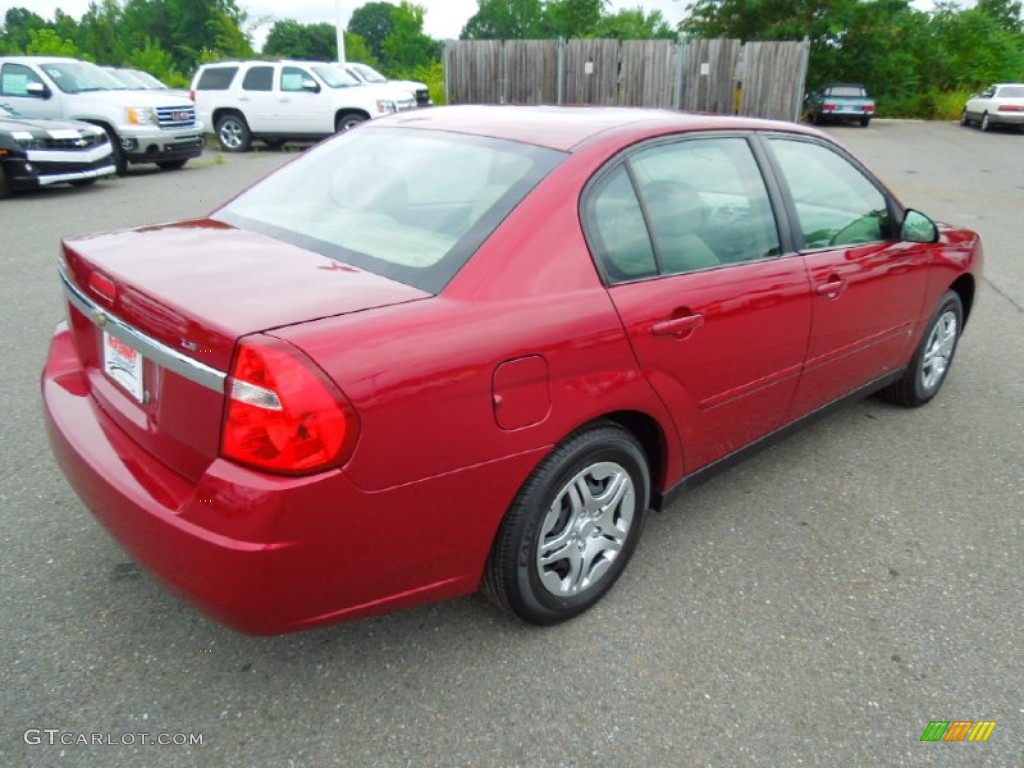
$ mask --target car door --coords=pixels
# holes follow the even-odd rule
[[[741,135],[681,139],[645,146],[624,156],[598,176],[584,196],[584,223],[595,258],[645,375],[671,412],[682,439],[686,472],[693,472],[779,427],[797,387],[810,327],[810,296],[806,270],[799,256],[786,255],[766,186],[749,140]]]
[[[808,413],[906,365],[916,323],[922,313],[929,247],[897,240],[900,210],[881,185],[834,146],[808,137],[777,136],[767,139],[787,195],[795,239],[806,263],[813,295],[811,331],[803,373],[793,406],[793,417]]]
[[[58,119],[62,117],[61,108],[59,99],[54,97],[52,87],[45,83],[40,74],[24,64],[7,62],[0,66],[0,102],[26,117],[49,119]]]
[[[280,95],[273,91],[275,68],[272,64],[251,65],[246,71],[240,85],[239,103],[251,131],[257,134],[271,134],[284,130],[278,121],[277,104]]]
[[[277,106],[277,122],[285,132],[300,135],[326,135],[334,132],[334,117],[331,111],[331,101],[320,84],[307,69],[291,65],[283,65],[281,69]]]

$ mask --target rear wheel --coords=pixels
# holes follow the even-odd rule
[[[364,114],[350,112],[344,113],[338,116],[335,127],[336,132],[342,132],[350,130],[354,128],[368,119]]]
[[[224,152],[245,152],[250,149],[252,140],[251,133],[245,120],[239,113],[230,113],[219,118],[215,129],[219,144]]]
[[[953,361],[959,337],[963,327],[963,307],[959,295],[953,291],[948,291],[943,296],[923,336],[922,340],[902,378],[881,391],[881,395],[891,402],[907,407],[917,407],[930,401],[939,391],[945,380]]]
[[[861,127],[868,127],[870,122],[870,118],[861,118],[859,122]]]
[[[282,138],[270,138],[266,139],[263,139],[264,144],[269,148],[273,150],[277,150],[281,148],[286,142],[286,140]]]
[[[964,126],[969,126],[971,122],[968,116],[966,109],[964,109],[961,115],[960,124]]]
[[[11,190],[6,178],[5,172],[2,166],[0,166],[0,199],[2,199],[10,196]]]
[[[980,130],[984,131],[988,131],[991,129],[992,125],[990,121],[989,114],[988,112],[984,112],[980,124]]]
[[[637,545],[650,497],[650,473],[644,451],[632,435],[608,421],[577,431],[553,451],[529,477],[502,523],[484,573],[483,590],[497,605],[528,622],[541,625],[556,624],[580,614],[598,602],[620,576]]]
[[[187,159],[177,159],[179,160],[167,161],[160,161],[155,164],[163,170],[177,170],[183,168],[187,162]]]

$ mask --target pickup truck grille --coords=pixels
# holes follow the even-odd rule
[[[158,121],[161,128],[171,129],[182,128],[192,128],[195,124],[195,109],[193,105],[158,107],[156,110]]]

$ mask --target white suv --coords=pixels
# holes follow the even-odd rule
[[[249,149],[253,139],[259,139],[274,148],[289,140],[317,140],[336,132],[349,129],[363,121],[417,107],[413,95],[378,86],[361,84],[337,63],[283,60],[279,61],[254,61],[223,61],[201,66],[194,77],[190,95],[195,103],[197,114],[204,123],[211,125],[223,150],[229,152],[243,152]]]
[[[387,84],[398,89],[411,92],[415,98],[419,107],[431,106],[433,102],[430,96],[429,88],[422,82],[406,80],[390,80],[372,67],[366,64],[358,62],[347,62],[343,65],[346,72],[361,83],[375,85]]]

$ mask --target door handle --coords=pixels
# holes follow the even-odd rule
[[[818,295],[831,299],[836,298],[846,289],[847,281],[832,275],[827,282],[820,283],[816,286],[815,290]]]
[[[659,337],[670,336],[679,339],[686,338],[704,324],[704,316],[698,313],[693,313],[679,317],[674,317],[655,322],[652,326],[652,335]]]

